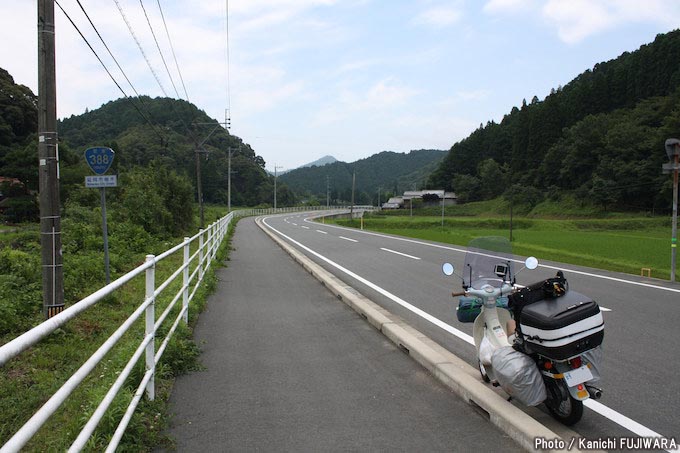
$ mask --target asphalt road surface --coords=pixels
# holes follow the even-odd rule
[[[519,274],[517,283],[528,284],[554,275],[557,269],[563,269],[572,289],[590,296],[603,307],[605,322],[603,380],[604,396],[599,402],[589,401],[582,420],[574,429],[579,435],[589,439],[616,438],[623,436],[658,436],[680,438],[680,368],[678,351],[680,318],[680,285],[667,282],[571,265],[543,261],[536,271],[526,270]],[[473,365],[477,363],[470,340],[472,325],[458,322],[455,316],[456,300],[449,296],[452,289],[460,290],[460,281],[454,277],[445,277],[441,270],[442,262],[449,261],[462,270],[465,247],[403,238],[318,223],[308,219],[312,214],[288,214],[268,217],[264,223],[308,256],[376,302],[405,319],[413,326]],[[427,320],[406,308],[402,302],[414,305],[429,315]]]
[[[201,358],[206,370],[179,377],[170,400],[173,417],[169,433],[175,440],[179,451],[521,451],[512,440],[498,431],[487,419],[441,384],[346,305],[335,298],[317,281],[297,264],[257,227],[251,217],[237,225],[229,267],[218,270],[218,288],[198,322],[194,336],[203,351]]]

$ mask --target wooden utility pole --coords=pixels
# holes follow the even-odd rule
[[[38,40],[38,127],[39,187],[43,301],[44,317],[49,318],[64,310],[63,267],[61,236],[58,156],[58,138],[56,130],[56,88],[54,0],[39,0],[37,16]]]
[[[353,215],[355,200],[355,171],[353,171],[352,184],[351,204],[350,215],[350,219],[353,223]]]

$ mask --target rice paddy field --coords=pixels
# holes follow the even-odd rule
[[[671,256],[671,217],[632,217],[628,218],[594,219],[549,219],[515,218],[513,222],[513,250],[515,254],[523,256],[533,255],[540,259],[567,263],[639,275],[642,268],[650,269],[651,277],[669,280]],[[474,238],[484,236],[510,236],[510,223],[508,217],[445,217],[443,224],[440,216],[412,216],[402,215],[367,214],[363,222],[364,229],[428,240],[465,246]],[[339,225],[360,227],[360,221],[336,220]]]

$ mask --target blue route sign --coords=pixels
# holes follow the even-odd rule
[[[102,175],[111,167],[114,157],[114,152],[112,149],[104,147],[94,147],[86,150],[84,154],[87,163],[95,174]]]

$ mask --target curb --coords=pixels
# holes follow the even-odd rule
[[[540,437],[549,440],[561,439],[560,436],[509,402],[477,377],[478,373],[474,368],[409,325],[405,321],[376,304],[342,281],[283,240],[261,223],[262,217],[258,217],[255,221],[257,225],[297,262],[339,299],[351,307],[361,316],[439,380],[471,405],[488,417],[489,421],[514,440],[527,451],[535,451],[535,439]],[[577,448],[572,448],[569,452],[578,452]]]

